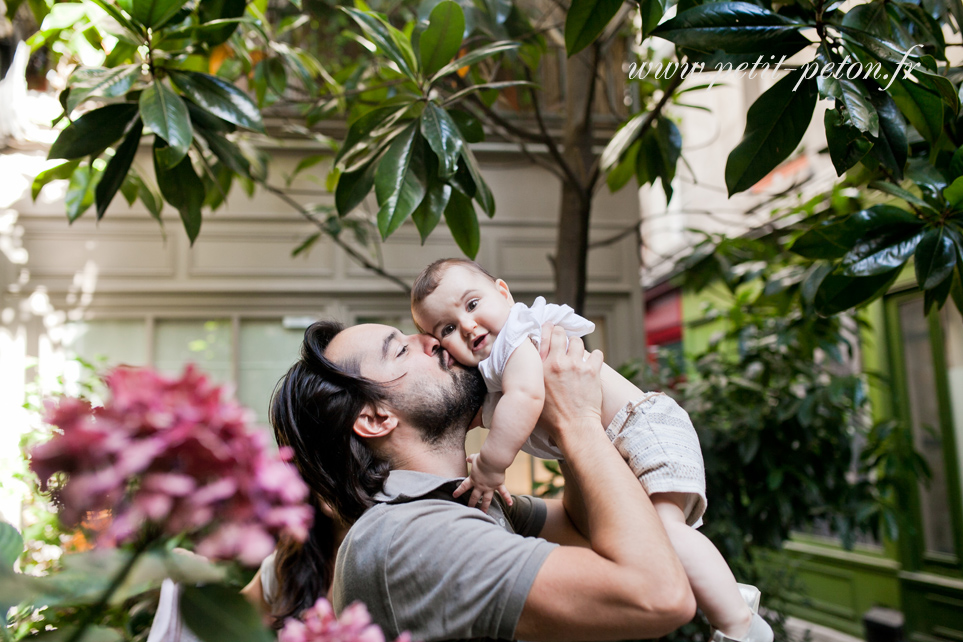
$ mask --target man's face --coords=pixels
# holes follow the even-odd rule
[[[485,385],[477,369],[465,369],[440,347],[439,342],[429,335],[404,335],[393,327],[372,324],[355,326],[345,329],[332,340],[326,351],[328,357],[337,362],[356,362],[362,376],[371,380],[389,384],[389,404],[412,425],[420,430],[426,443],[437,444],[449,433],[462,435],[484,399]]]

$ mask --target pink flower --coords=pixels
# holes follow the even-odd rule
[[[384,634],[380,628],[372,622],[366,607],[361,602],[356,602],[343,609],[340,619],[336,617],[330,603],[322,597],[313,606],[302,613],[300,619],[290,618],[286,620],[284,626],[279,633],[278,642],[385,642]],[[404,632],[394,642],[411,642],[410,634]]]
[[[98,541],[106,546],[135,539],[143,533],[146,524],[167,535],[190,533],[199,539],[198,551],[215,558],[237,557],[249,565],[258,563],[273,549],[275,535],[284,531],[303,541],[310,526],[311,511],[304,503],[309,490],[289,461],[289,449],[273,452],[263,431],[252,431],[252,414],[191,365],[178,378],[168,378],[148,369],[120,367],[110,371],[105,379],[110,395],[103,407],[94,408],[84,400],[65,397],[47,404],[46,421],[60,430],[51,440],[31,450],[31,466],[46,490],[51,476],[58,472],[66,474],[66,484],[54,488],[62,504],[61,519],[71,525],[80,523],[90,511],[111,510],[112,521]]]

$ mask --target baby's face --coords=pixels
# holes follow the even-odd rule
[[[479,362],[488,357],[495,338],[505,323],[514,302],[506,284],[500,280],[493,282],[484,276],[462,266],[454,265],[445,271],[437,288],[417,306],[413,312],[417,324],[425,331],[437,338],[454,359],[465,366],[477,366]]]

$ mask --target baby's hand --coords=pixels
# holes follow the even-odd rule
[[[453,493],[453,497],[458,497],[470,489],[472,493],[467,506],[471,507],[478,506],[483,512],[487,512],[492,500],[494,492],[498,492],[509,507],[514,502],[504,483],[505,477],[505,470],[488,470],[481,459],[479,454],[472,454],[467,457],[467,461],[472,465],[470,474]]]

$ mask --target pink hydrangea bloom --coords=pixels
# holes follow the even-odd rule
[[[57,490],[63,522],[78,525],[90,511],[111,510],[113,519],[97,542],[110,545],[136,538],[148,523],[165,534],[193,533],[199,536],[198,553],[215,558],[237,558],[248,564],[257,564],[273,549],[273,536],[283,531],[303,541],[311,522],[311,509],[304,503],[309,490],[290,463],[291,451],[285,447],[276,452],[269,447],[267,434],[251,429],[252,415],[192,365],[178,378],[169,378],[145,368],[115,368],[105,378],[110,395],[103,407],[92,407],[87,401],[68,397],[47,404],[46,421],[60,430],[52,439],[31,450],[31,466],[45,490],[50,477],[57,472],[67,473],[67,482]]]
[[[385,642],[384,634],[378,626],[372,623],[371,618],[365,606],[359,602],[355,602],[343,610],[340,619],[336,617],[330,603],[321,597],[314,606],[304,611],[300,619],[288,618],[278,635],[278,642]],[[411,642],[410,634],[405,631],[394,642]]]

